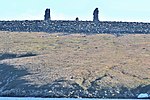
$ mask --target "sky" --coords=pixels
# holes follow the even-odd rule
[[[102,21],[128,21],[132,22],[136,21],[141,22],[150,22],[150,0],[0,0],[0,20],[43,20],[44,18],[45,9],[48,8],[52,9],[51,10],[51,20],[75,20],[76,17],[80,18],[78,19],[83,21],[88,20],[88,21],[93,19],[93,12],[95,8],[99,8],[99,20]]]

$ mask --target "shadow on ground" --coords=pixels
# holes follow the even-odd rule
[[[36,56],[38,54],[36,54],[29,52],[25,54],[18,54],[4,53],[0,53],[0,60],[9,59],[17,58],[26,57]]]
[[[68,98],[80,98],[78,97],[87,98],[137,98],[140,93],[146,93],[150,94],[150,85],[144,86],[142,86],[142,85],[134,89],[130,89],[121,85],[116,88],[112,87],[113,88],[101,87],[101,86],[96,84],[96,81],[98,80],[93,81],[91,85],[87,90],[83,89],[80,85],[74,82],[69,80],[65,80],[65,78],[57,79],[51,83],[49,83],[45,85],[39,86],[35,84],[34,85],[28,84],[30,83],[29,81],[24,79],[23,77],[27,75],[32,75],[26,70],[28,69],[19,69],[15,68],[15,66],[4,64],[0,64],[0,96],[4,96],[11,97],[15,96],[20,97],[42,97],[61,98],[59,97]]]
[[[18,94],[19,90],[19,88],[24,86],[24,84],[28,83],[28,81],[20,78],[26,75],[27,75],[31,74],[29,73],[24,69],[18,69],[11,65],[4,64],[0,64],[0,96],[11,96],[20,95],[20,96],[23,94]]]

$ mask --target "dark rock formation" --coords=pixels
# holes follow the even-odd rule
[[[76,21],[79,21],[79,19],[80,18],[76,17]]]
[[[93,13],[93,20],[94,22],[98,22],[99,20],[98,16],[99,12],[98,8],[96,8]]]
[[[50,20],[50,9],[46,9],[45,11],[44,20]]]

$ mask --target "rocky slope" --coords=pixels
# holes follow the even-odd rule
[[[77,33],[92,34],[96,33],[96,34],[100,33],[119,34],[125,33],[132,34],[149,34],[150,32],[150,23],[136,22],[125,22],[107,21],[99,21],[101,22],[95,21],[74,21],[56,20],[46,20],[48,21],[40,20],[24,20],[20,21],[14,20],[16,21],[0,21],[0,31],[4,31],[19,32],[43,32],[52,33],[56,32],[71,33]]]
[[[109,34],[99,34],[91,35],[77,34],[63,35],[63,33],[55,33],[51,34],[45,33],[31,33],[9,32],[0,32],[0,85],[0,96],[20,96],[61,97],[70,97],[113,98],[136,98],[141,93],[145,93],[150,94],[150,34],[135,34],[125,35],[118,37]]]

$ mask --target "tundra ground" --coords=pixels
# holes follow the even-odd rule
[[[140,86],[146,86],[150,85],[150,34],[128,34],[121,36],[117,37],[113,35],[109,34],[92,34],[94,35],[77,34],[63,35],[63,33],[55,33],[51,34],[39,32],[0,32],[0,67],[1,91],[8,90],[14,88],[20,88],[25,84],[27,85],[26,90],[28,86],[34,86],[39,87],[44,86],[51,83],[56,82],[56,80],[66,80],[72,83],[76,84],[86,91],[92,87],[94,87],[95,91],[100,89],[104,87],[110,88],[125,87],[131,90],[136,88]],[[62,85],[67,88],[68,83]],[[19,70],[25,70],[20,73],[19,74]],[[9,84],[4,80],[9,80]],[[7,73],[11,76],[6,77]],[[8,78],[13,76],[15,78]],[[22,83],[21,80],[25,80]],[[6,65],[6,67],[3,66]]]

